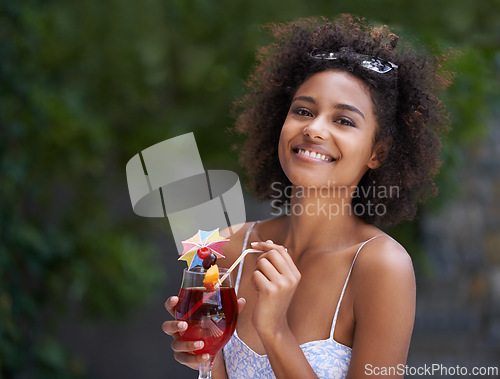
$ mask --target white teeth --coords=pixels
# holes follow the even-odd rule
[[[332,161],[332,160],[329,156],[322,154],[314,152],[309,152],[308,150],[300,149],[298,151],[299,154],[314,158],[320,159],[325,161],[328,162]]]

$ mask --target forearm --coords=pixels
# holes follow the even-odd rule
[[[299,345],[291,331],[287,328],[286,330],[268,335],[260,335],[262,341],[267,355],[275,374],[278,379],[284,378],[289,379],[307,379],[312,378],[317,379],[317,376],[309,364]]]

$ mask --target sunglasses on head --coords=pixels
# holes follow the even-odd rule
[[[398,66],[391,62],[381,58],[368,55],[356,54],[360,59],[360,65],[365,68],[378,73],[384,74],[394,69],[398,69]],[[315,59],[328,60],[335,60],[345,55],[337,52],[332,52],[324,49],[317,48],[310,52],[310,56]]]

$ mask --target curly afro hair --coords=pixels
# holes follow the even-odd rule
[[[437,173],[440,166],[440,135],[448,127],[448,119],[443,104],[435,95],[447,87],[451,80],[451,74],[441,69],[445,56],[430,56],[411,47],[402,48],[398,45],[398,37],[390,32],[387,26],[376,28],[370,26],[366,20],[347,15],[343,15],[331,21],[324,18],[307,18],[288,23],[269,25],[276,42],[260,49],[256,68],[247,83],[248,93],[234,105],[238,115],[235,126],[236,131],[248,136],[242,148],[240,160],[247,172],[250,186],[261,200],[268,200],[276,196],[271,183],[280,183],[284,187],[291,184],[281,168],[278,156],[278,143],[281,130],[295,92],[302,83],[315,73],[330,69],[344,70],[361,79],[370,89],[378,125],[373,144],[380,143],[387,148],[379,156],[383,163],[380,168],[368,170],[359,183],[357,194],[353,199],[353,207],[358,203],[375,207],[379,204],[384,204],[385,213],[365,212],[359,215],[365,222],[372,224],[393,224],[415,218],[418,204],[437,191],[433,178]],[[360,66],[360,55],[367,55],[384,59],[399,66],[388,73],[381,74]],[[338,60],[314,59],[310,53],[317,48],[337,52]],[[380,196],[380,191],[369,190],[374,186],[381,188],[398,188],[397,196]],[[287,201],[283,190],[282,203],[286,205]]]

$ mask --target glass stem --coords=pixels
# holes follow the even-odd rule
[[[213,363],[213,357],[211,356],[209,360],[203,363],[200,363],[199,368],[199,378],[197,379],[211,379],[211,371]]]

